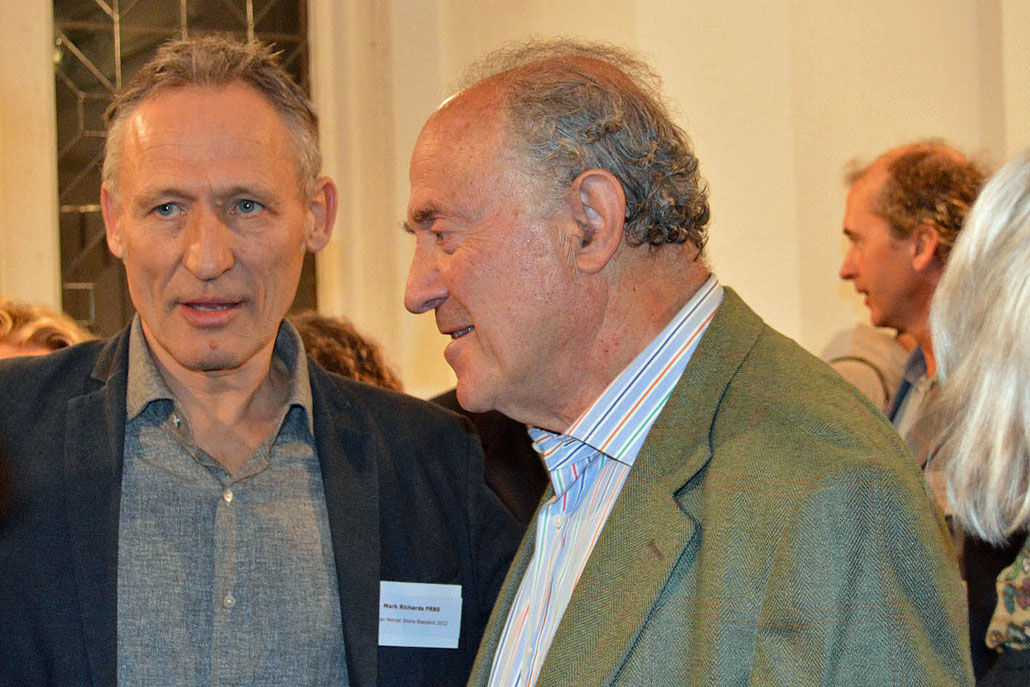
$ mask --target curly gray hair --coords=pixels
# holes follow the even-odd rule
[[[167,89],[191,86],[222,87],[238,82],[251,86],[273,106],[282,118],[295,146],[300,187],[303,195],[310,195],[319,175],[322,161],[319,146],[318,119],[307,96],[277,61],[278,55],[269,46],[257,41],[242,43],[227,37],[212,35],[202,37],[169,41],[160,47],[153,58],[140,69],[124,89],[118,94],[105,113],[107,132],[102,178],[115,196],[121,149],[121,141],[126,123],[137,106],[149,97]]]
[[[508,138],[530,169],[553,182],[550,203],[556,204],[581,172],[600,167],[619,179],[626,197],[625,240],[631,246],[690,242],[701,251],[707,239],[706,227],[710,216],[706,185],[699,172],[699,164],[686,133],[674,123],[660,95],[660,79],[648,65],[628,51],[605,44],[560,39],[549,41],[534,41],[498,50],[469,68],[462,79],[463,86],[494,78],[502,80]]]

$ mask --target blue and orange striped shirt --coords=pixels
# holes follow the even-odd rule
[[[713,274],[653,341],[628,365],[593,404],[562,434],[531,427],[534,447],[544,460],[556,495],[538,511],[534,554],[525,572],[504,627],[492,665],[488,687],[533,687],[553,638],[574,589],[648,432],[674,389],[703,334],[722,301],[723,289]]]

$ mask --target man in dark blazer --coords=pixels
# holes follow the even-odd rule
[[[548,481],[548,477],[539,456],[534,450],[525,425],[494,411],[483,413],[474,413],[464,410],[457,400],[456,391],[452,389],[431,399],[433,403],[463,415],[472,422],[483,448],[485,481],[508,511],[512,513],[520,523],[526,524],[530,521]]]
[[[0,685],[338,684],[355,686],[460,684],[467,676],[493,600],[518,538],[518,526],[484,484],[480,449],[466,422],[432,405],[342,379],[307,361],[298,333],[282,319],[295,294],[304,253],[326,245],[335,215],[335,187],[318,173],[317,121],[305,97],[263,46],[209,38],[168,43],[111,106],[101,203],[110,248],[124,263],[137,316],[125,331],[108,342],[90,342],[39,358],[17,358],[0,363],[0,445],[8,500],[0,530]]]
[[[688,140],[662,105],[655,74],[638,59],[616,48],[561,40],[506,49],[469,70],[478,79],[449,99],[427,120],[412,155],[407,227],[417,240],[405,300],[412,313],[434,311],[439,330],[452,339],[443,353],[457,375],[457,399],[470,412],[498,411],[529,426],[552,480],[501,590],[469,684],[514,687],[582,685],[963,685],[971,682],[961,587],[946,531],[935,515],[918,469],[884,417],[826,366],[769,327],[710,272],[702,256],[709,214],[706,190]]]

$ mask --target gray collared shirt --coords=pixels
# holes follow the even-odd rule
[[[952,511],[946,488],[946,478],[941,461],[932,459],[931,452],[944,425],[944,419],[935,405],[938,389],[936,376],[928,377],[925,357],[918,345],[911,352],[904,368],[904,378],[910,385],[904,398],[899,399],[898,406],[893,419],[893,423],[909,449],[923,470],[935,507],[946,517],[951,517]]]
[[[929,411],[937,392],[936,378],[928,378],[926,360],[921,350],[917,345],[911,352],[905,364],[903,376],[910,385],[904,397],[898,400],[898,406],[894,414],[893,423],[898,431],[921,466],[925,467],[929,456],[928,452],[940,429],[939,418]]]
[[[274,344],[273,365],[282,365],[289,378],[289,396],[281,411],[280,430],[257,449],[237,474],[231,475],[194,443],[189,419],[161,377],[136,317],[130,337],[124,467],[120,510],[117,620],[119,685],[347,685],[338,587],[322,482],[312,429],[312,400],[306,358],[298,333],[284,322]]]

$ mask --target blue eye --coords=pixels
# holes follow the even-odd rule
[[[256,213],[262,208],[261,204],[253,200],[245,199],[237,202],[236,207],[237,212],[242,215],[248,215]]]
[[[154,213],[161,218],[171,218],[177,216],[182,212],[176,203],[164,203],[154,208]]]

